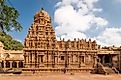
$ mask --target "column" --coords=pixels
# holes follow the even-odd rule
[[[36,53],[36,61],[38,64],[38,50]]]
[[[78,57],[79,59],[78,58],[79,62],[78,60],[79,66],[80,69],[81,61],[81,54],[80,53]]]
[[[71,56],[71,60],[73,64],[73,52],[70,54],[72,54]]]
[[[25,63],[28,63],[28,57],[26,53],[26,59],[25,57],[26,61]]]
[[[17,68],[19,68],[19,61],[16,61],[17,64]]]
[[[81,54],[80,61],[81,67],[85,65],[85,57],[86,57],[83,51]]]
[[[47,66],[48,68],[49,56],[49,51],[47,51],[46,60],[47,58],[46,63],[47,61]]]
[[[77,56],[77,61],[79,64],[79,59],[80,53],[78,51]]]
[[[59,60],[59,54],[58,56],[59,51],[57,51],[57,66],[58,68]]]
[[[39,67],[39,55],[38,57],[39,53],[37,50],[36,58],[37,64],[38,62],[37,67]]]
[[[73,61],[76,62],[76,54],[74,54],[73,57]]]
[[[69,54],[68,58],[69,56],[69,60],[68,63],[70,68],[71,64],[71,54]]]
[[[93,67],[95,67],[97,63],[97,57],[98,56],[94,55],[94,63]]]
[[[12,68],[12,61],[10,61],[10,68]]]
[[[27,63],[29,63],[29,58],[30,56],[28,51],[27,56]]]
[[[30,63],[32,63],[32,50],[30,53]]]
[[[85,65],[86,59],[85,60],[86,56],[86,53],[87,52],[83,53],[83,60],[84,58],[83,62]]]
[[[2,68],[2,62],[0,62],[0,68]]]
[[[102,59],[102,64],[105,64],[105,56],[103,56]]]
[[[32,55],[32,63],[35,63],[35,55],[33,50]]]
[[[6,61],[4,61],[4,68],[6,68]]]
[[[25,52],[23,56],[24,56],[24,61],[26,64],[27,60],[27,54]]]

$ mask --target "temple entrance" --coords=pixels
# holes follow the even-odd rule
[[[105,60],[104,58],[105,62],[106,63],[111,63],[112,62],[111,59],[110,55],[105,55]]]
[[[98,56],[100,60],[100,61],[104,66],[108,66],[111,67],[112,65],[112,56],[109,54],[98,54]]]

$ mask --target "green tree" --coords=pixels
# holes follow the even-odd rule
[[[0,0],[0,30],[5,33],[5,31],[10,31],[14,29],[16,31],[21,31],[22,30],[22,26],[20,24],[17,20],[17,19],[19,15],[18,11],[13,7],[9,6],[6,4],[6,0]]]
[[[6,34],[7,33],[0,32],[0,43],[1,41],[4,45],[4,49],[7,50],[22,50],[23,48],[23,47],[22,43],[18,41],[13,39],[10,35]]]

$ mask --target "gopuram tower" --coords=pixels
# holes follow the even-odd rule
[[[29,29],[27,37],[25,38],[24,49],[25,54],[24,52],[25,66],[25,68],[37,68],[42,67],[46,65],[47,66],[52,66],[52,63],[48,62],[50,61],[50,56],[48,56],[53,54],[53,49],[54,49],[56,45],[55,46],[56,40],[55,33],[51,24],[52,24],[51,21],[51,19],[47,12],[46,13],[43,9],[40,12],[36,13],[35,17],[34,15],[34,21],[32,25]],[[49,49],[49,53],[48,51]]]
[[[29,71],[33,71],[31,70],[38,71],[50,71],[48,72],[55,71],[59,72],[64,71],[88,71],[92,69],[95,66],[96,62],[97,50],[97,46],[96,41],[91,41],[91,39],[90,38],[88,42],[86,39],[74,39],[73,41],[69,40],[65,41],[66,40],[62,39],[59,41],[56,40],[55,34],[54,30],[52,26],[51,19],[47,12],[42,9],[42,10],[35,14],[34,19],[34,21],[30,28],[29,27],[28,33],[25,39],[24,46],[24,69],[22,70]]]

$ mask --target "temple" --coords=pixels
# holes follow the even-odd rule
[[[34,21],[28,31],[28,33],[26,37],[24,42],[24,46],[23,50],[4,50],[4,46],[0,41],[0,71],[9,72],[9,70],[15,70],[15,71],[20,69],[23,72],[68,72],[72,72],[74,73],[79,72],[83,72],[102,73],[106,74],[111,73],[119,73],[120,70],[121,72],[121,47],[109,46],[111,47],[101,47],[101,46],[97,44],[95,40],[93,42],[90,38],[89,40],[83,39],[76,39],[76,37],[73,41],[69,40],[60,39],[59,42],[56,38],[55,32],[52,25],[51,18],[47,12],[43,9],[42,10],[36,13],[34,17]]]
[[[29,29],[28,33],[25,39],[24,46],[24,71],[29,71],[33,70],[38,71],[65,71],[63,70],[77,72],[84,71],[88,71],[92,69],[96,66],[97,62],[99,62],[103,65],[107,65],[108,63],[113,64],[115,64],[115,67],[119,68],[120,63],[118,63],[119,59],[120,59],[119,54],[120,56],[120,50],[116,48],[117,49],[110,48],[112,49],[106,48],[100,48],[100,45],[97,45],[96,41],[91,41],[91,39],[88,40],[84,39],[74,39],[73,41],[69,40],[65,41],[66,40],[62,39],[59,41],[57,41],[56,37],[55,32],[52,25],[51,18],[47,12],[43,9],[42,10],[35,14],[33,23]]]

